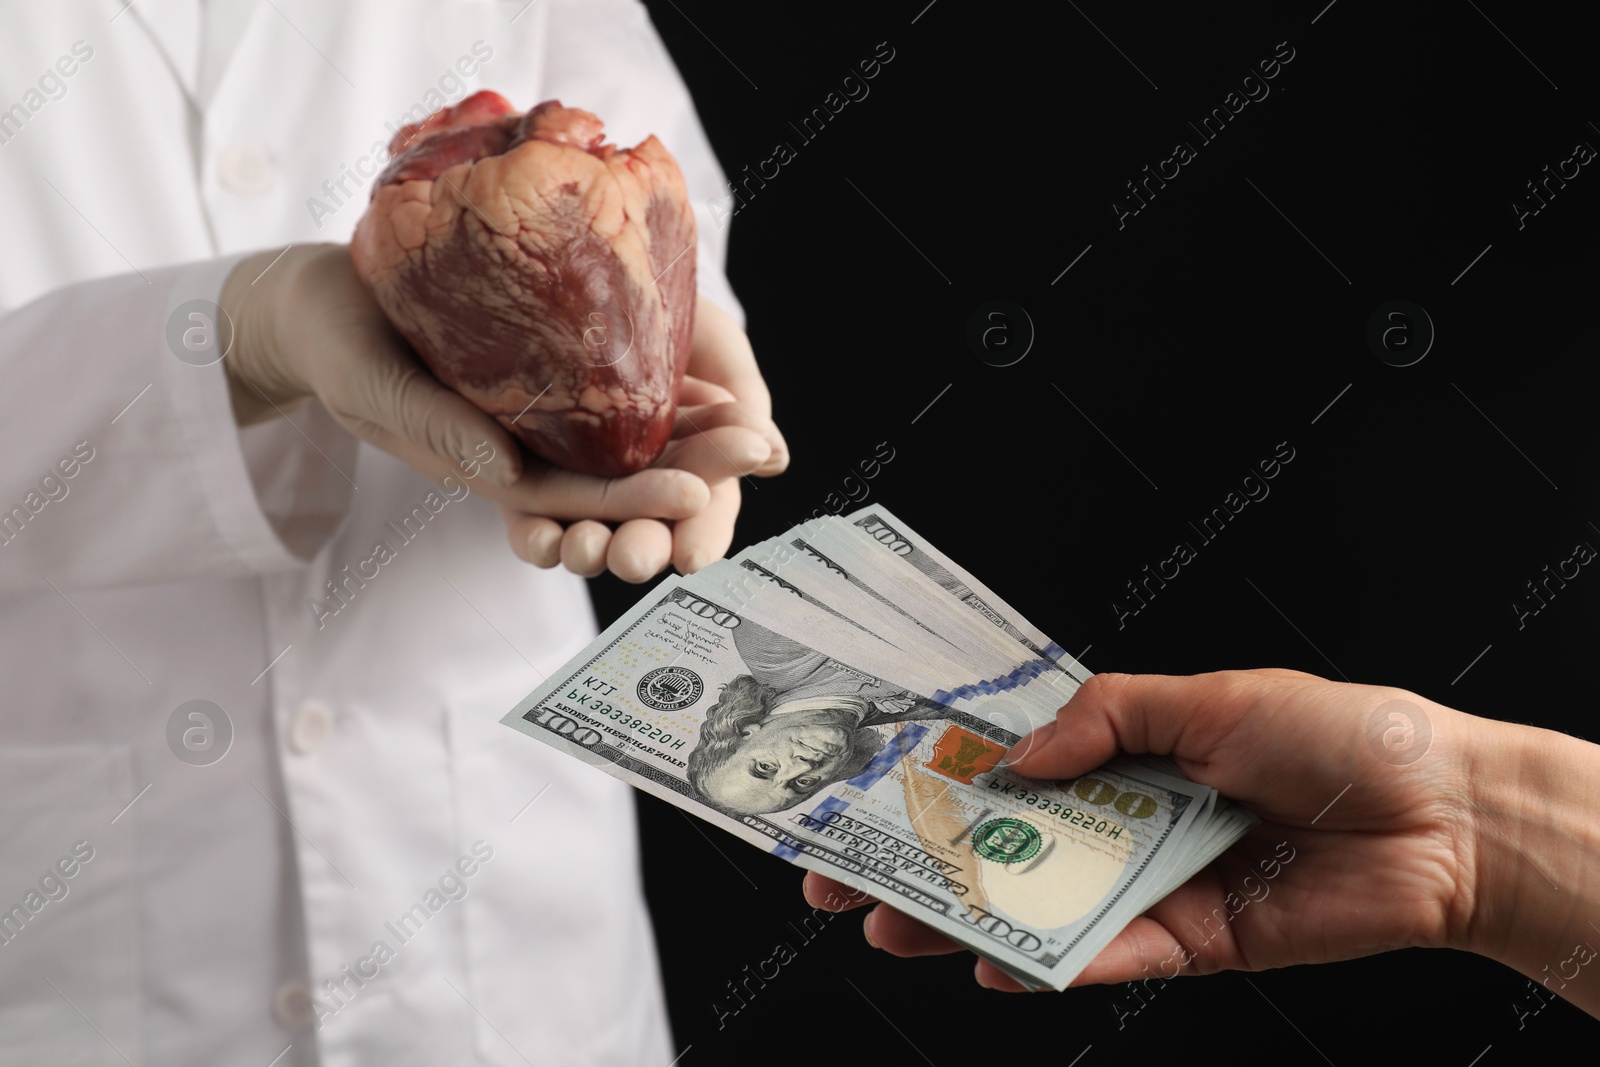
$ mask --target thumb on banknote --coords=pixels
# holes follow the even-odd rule
[[[1056,719],[1023,738],[1007,755],[1006,761],[1016,773],[1041,780],[1073,779],[1105,763],[1120,751],[1134,753],[1172,753],[1173,730],[1159,691],[1160,676],[1107,674],[1092,675],[1059,711]]]
[[[1098,767],[1119,753],[1173,755],[1186,772],[1205,782],[1204,768],[1228,740],[1239,741],[1236,733],[1259,703],[1263,686],[1296,679],[1326,685],[1320,678],[1294,671],[1272,670],[1222,672],[1194,677],[1103,673],[1091,676],[1058,712],[1057,720],[1024,737],[1008,754],[1007,763],[1019,774],[1043,780],[1073,779]]]

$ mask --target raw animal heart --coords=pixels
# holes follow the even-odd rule
[[[674,159],[653,135],[630,150],[606,144],[598,117],[550,100],[521,115],[498,93],[480,92],[398,132],[350,246],[356,267],[387,316],[439,379],[500,420],[538,456],[569,469],[608,477],[633,472],[654,462],[671,437],[678,389],[688,362],[693,328],[696,226],[682,176]]]

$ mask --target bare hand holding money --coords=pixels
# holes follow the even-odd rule
[[[1403,690],[1332,682],[1299,672],[1271,669],[1178,677],[1097,674],[1081,687],[1057,718],[1012,749],[1012,769],[1036,778],[1073,777],[1118,752],[1170,753],[1188,775],[1235,798],[1265,820],[1213,864],[1132,921],[1075,979],[1072,985],[1151,981],[1231,969],[1252,970],[1345,959],[1403,947],[1452,947],[1498,958],[1592,1013],[1600,1012],[1600,966],[1587,965],[1600,941],[1600,749],[1570,737],[1467,715]],[[863,923],[869,941],[898,956],[957,952],[962,946],[896,911],[876,907]],[[975,971],[981,985],[1012,992],[1026,988],[984,960]],[[806,898],[823,907],[836,885],[814,872],[804,880]],[[836,896],[844,910],[873,902]]]

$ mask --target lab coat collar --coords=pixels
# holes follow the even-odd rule
[[[261,0],[226,0],[247,8],[239,35],[230,42],[226,54],[216,58],[222,65],[222,72],[213,80],[208,92],[202,93],[200,56],[204,45],[206,7],[225,0],[133,0],[116,18],[127,18],[135,21],[151,39],[196,112],[203,113],[206,107],[221,94],[237,59],[251,34],[251,27],[260,16]]]
[[[139,26],[161,53],[170,72],[183,88],[192,106],[198,107],[197,91],[201,26],[199,6],[201,0],[134,0],[113,17],[113,21],[130,20]]]

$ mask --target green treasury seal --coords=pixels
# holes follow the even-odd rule
[[[1015,818],[1000,818],[982,824],[973,833],[973,847],[981,858],[1004,864],[1024,862],[1034,857],[1042,847],[1042,835],[1030,822]]]

